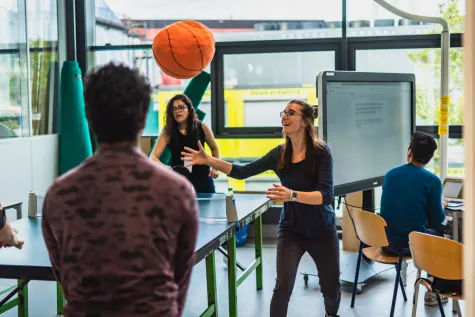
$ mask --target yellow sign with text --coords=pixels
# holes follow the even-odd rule
[[[438,134],[441,135],[447,135],[448,133],[448,126],[446,125],[440,125],[438,129]]]
[[[441,99],[441,103],[439,120],[439,124],[442,125],[446,125],[448,124],[449,116],[449,112],[450,96],[442,96]],[[448,130],[447,126],[440,126],[439,129],[439,133],[440,135],[448,133],[447,129]]]

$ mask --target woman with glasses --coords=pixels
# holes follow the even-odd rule
[[[281,114],[281,121],[285,138],[285,143],[274,148],[261,158],[251,163],[244,165],[232,164],[206,155],[200,143],[199,150],[186,147],[181,158],[190,165],[207,165],[237,179],[244,179],[272,169],[278,176],[282,185],[275,185],[267,190],[267,197],[278,203],[284,203],[279,223],[279,231],[277,245],[277,277],[270,308],[270,317],[286,316],[289,302],[293,288],[299,263],[304,253],[308,252],[316,264],[327,316],[337,316],[341,297],[339,277],[339,242],[335,222],[335,214],[332,204],[334,199],[333,182],[333,162],[330,150],[325,143],[317,139],[314,121],[318,114],[316,107],[312,107],[303,100],[291,100]]]
[[[204,123],[197,119],[197,115],[190,99],[186,95],[180,94],[170,99],[168,103],[165,118],[166,123],[163,131],[150,156],[151,159],[161,164],[160,158],[166,146],[170,149],[171,155],[171,164],[170,168],[185,165],[181,159],[181,153],[185,147],[197,150],[199,149],[198,144],[207,143],[211,151],[213,157],[219,158],[219,152],[214,135],[210,128]],[[214,179],[218,177],[218,171],[206,165],[196,165],[191,168],[190,180],[194,188],[197,193],[215,193]]]

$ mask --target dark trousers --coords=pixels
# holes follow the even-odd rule
[[[197,178],[192,178],[191,181],[195,189],[196,193],[215,193],[215,186],[214,181],[212,177],[208,176],[209,177]]]
[[[313,259],[317,268],[321,290],[324,298],[324,302],[327,313],[336,315],[339,308],[341,297],[340,286],[339,245],[339,241],[336,229],[328,231],[318,238],[312,239],[305,239],[300,237],[289,231],[283,231],[279,233],[277,244],[277,275],[276,282],[270,308],[270,317],[283,317],[287,315],[288,305],[293,289],[299,263],[305,252],[308,252]],[[312,303],[307,303],[311,307]]]
[[[390,242],[390,246],[388,247],[383,247],[382,249],[385,254],[394,256],[398,256],[398,252],[400,252],[404,255],[410,256],[411,254],[409,247],[409,241],[399,241],[395,242]],[[443,233],[437,230],[428,228],[430,229],[426,229],[426,233],[430,235],[442,237],[444,237]],[[427,273],[427,277],[430,277],[430,274]]]
[[[391,246],[382,247],[383,252],[387,255],[396,256],[398,256],[398,253],[402,253],[405,256],[410,256],[411,254],[409,247],[409,242],[408,240],[406,241],[389,241],[390,245]],[[425,233],[435,236],[444,237],[443,233],[437,230],[428,228]]]

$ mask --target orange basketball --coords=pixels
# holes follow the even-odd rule
[[[156,62],[162,71],[168,75],[180,79],[186,79],[194,77],[203,71],[210,64],[215,52],[215,41],[212,34],[207,27],[200,23],[188,20],[186,21],[180,21],[170,25],[160,31],[155,37],[152,46],[154,57]]]

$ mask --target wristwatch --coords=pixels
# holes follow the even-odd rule
[[[296,202],[297,200],[297,192],[295,191],[291,191],[291,201]]]

